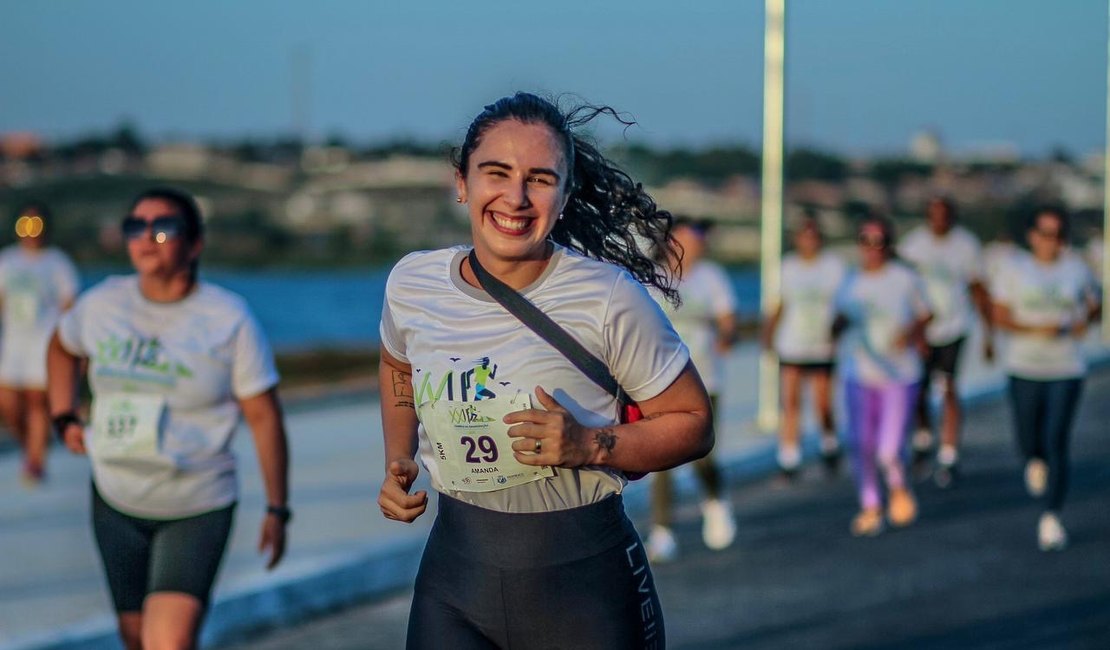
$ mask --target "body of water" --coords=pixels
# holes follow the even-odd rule
[[[268,270],[264,271],[203,269],[202,278],[222,286],[243,296],[250,305],[276,349],[282,351],[330,348],[375,347],[379,341],[379,324],[388,268],[333,270]],[[742,318],[750,318],[758,312],[759,290],[759,273],[754,270],[730,270],[730,275],[739,303]],[[102,271],[83,275],[86,286],[91,286],[111,273]]]

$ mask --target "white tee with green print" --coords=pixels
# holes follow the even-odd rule
[[[85,432],[96,486],[106,501],[125,513],[148,518],[175,518],[202,513],[229,505],[237,499],[236,461],[229,444],[242,415],[237,400],[259,395],[277,384],[278,378],[270,345],[244,300],[236,294],[202,281],[188,297],[172,303],[155,303],[141,296],[136,275],[111,277],[86,292],[58,323],[60,343],[71,353],[89,359],[88,374],[93,397],[93,417]]]
[[[619,419],[616,399],[586,377],[561,354],[480,289],[465,283],[458,269],[469,250],[468,246],[409,254],[396,265],[388,278],[380,337],[387,353],[412,366],[412,397],[405,395],[420,407],[431,401],[446,400],[464,405],[489,400],[507,400],[530,395],[540,385],[587,427],[611,425]],[[595,356],[605,361],[614,377],[632,398],[639,401],[658,396],[678,377],[690,359],[689,351],[645,288],[619,267],[589,259],[558,246],[541,276],[521,292]],[[597,467],[554,470],[554,476],[503,489],[481,492],[448,489],[439,472],[432,440],[422,423],[419,429],[420,457],[435,489],[474,505],[503,512],[539,512],[572,508],[598,502],[622,490],[626,480],[619,472]]]

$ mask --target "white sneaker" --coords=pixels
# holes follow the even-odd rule
[[[670,529],[663,526],[653,526],[646,545],[647,549],[647,555],[650,562],[655,563],[664,563],[673,561],[677,557],[678,549],[677,543]]]
[[[1067,534],[1058,517],[1053,512],[1046,512],[1041,516],[1038,526],[1038,545],[1041,551],[1059,551],[1064,549],[1067,545]]]
[[[1024,478],[1027,491],[1030,495],[1035,498],[1043,496],[1047,487],[1048,469],[1046,464],[1041,458],[1031,458],[1026,464],[1024,472]]]
[[[802,459],[802,453],[800,447],[796,445],[780,445],[777,452],[776,457],[777,462],[781,470],[788,473],[796,472],[800,467]]]
[[[708,548],[715,550],[721,550],[731,545],[734,540],[736,532],[736,526],[731,506],[728,502],[717,499],[709,499],[702,504],[703,522],[702,534],[704,542]]]
[[[933,435],[930,429],[926,428],[919,428],[914,433],[911,439],[911,445],[914,451],[918,453],[926,453],[933,448]]]
[[[823,433],[820,437],[820,451],[823,456],[834,456],[840,454],[841,450],[841,446],[838,437],[834,434]]]

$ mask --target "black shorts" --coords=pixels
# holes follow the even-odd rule
[[[930,377],[935,371],[954,377],[957,372],[960,353],[966,338],[961,336],[960,338],[948,344],[937,346],[929,345],[925,363],[925,377]]]
[[[92,520],[94,533],[116,612],[141,612],[146,595],[157,592],[177,592],[189,594],[207,606],[214,581],[225,550],[231,529],[235,504],[210,512],[180,519],[156,520],[135,517],[122,513],[106,503],[93,485],[92,492]]]
[[[640,537],[624,513],[622,498],[618,494],[597,503],[567,510],[527,514],[494,512],[440,494],[439,510],[425,549],[416,582],[408,629],[408,649],[442,648],[465,649],[489,648],[662,649],[665,644],[663,618],[652,576]]]
[[[780,360],[780,367],[796,369],[800,371],[805,375],[812,374],[831,374],[835,367],[835,362],[831,361],[798,361]]]

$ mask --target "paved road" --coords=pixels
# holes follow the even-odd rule
[[[1073,447],[1074,468],[1072,490],[1064,516],[1073,542],[1064,553],[1044,554],[1036,549],[1035,528],[1039,510],[1025,494],[1011,438],[1009,414],[1004,403],[981,406],[969,417],[963,479],[956,488],[943,491],[926,482],[916,486],[923,512],[917,525],[872,539],[853,539],[846,528],[855,507],[853,488],[847,478],[827,480],[815,469],[795,486],[780,487],[768,481],[735,489],[732,495],[742,524],[736,545],[716,554],[701,546],[695,505],[686,504],[678,534],[684,553],[676,563],[655,568],[666,615],[670,648],[963,648],[1110,648],[1110,426],[1110,373],[1103,372],[1087,383]],[[389,599],[362,605],[287,629],[252,638],[235,647],[263,650],[311,648],[315,650],[402,648],[410,591]]]

